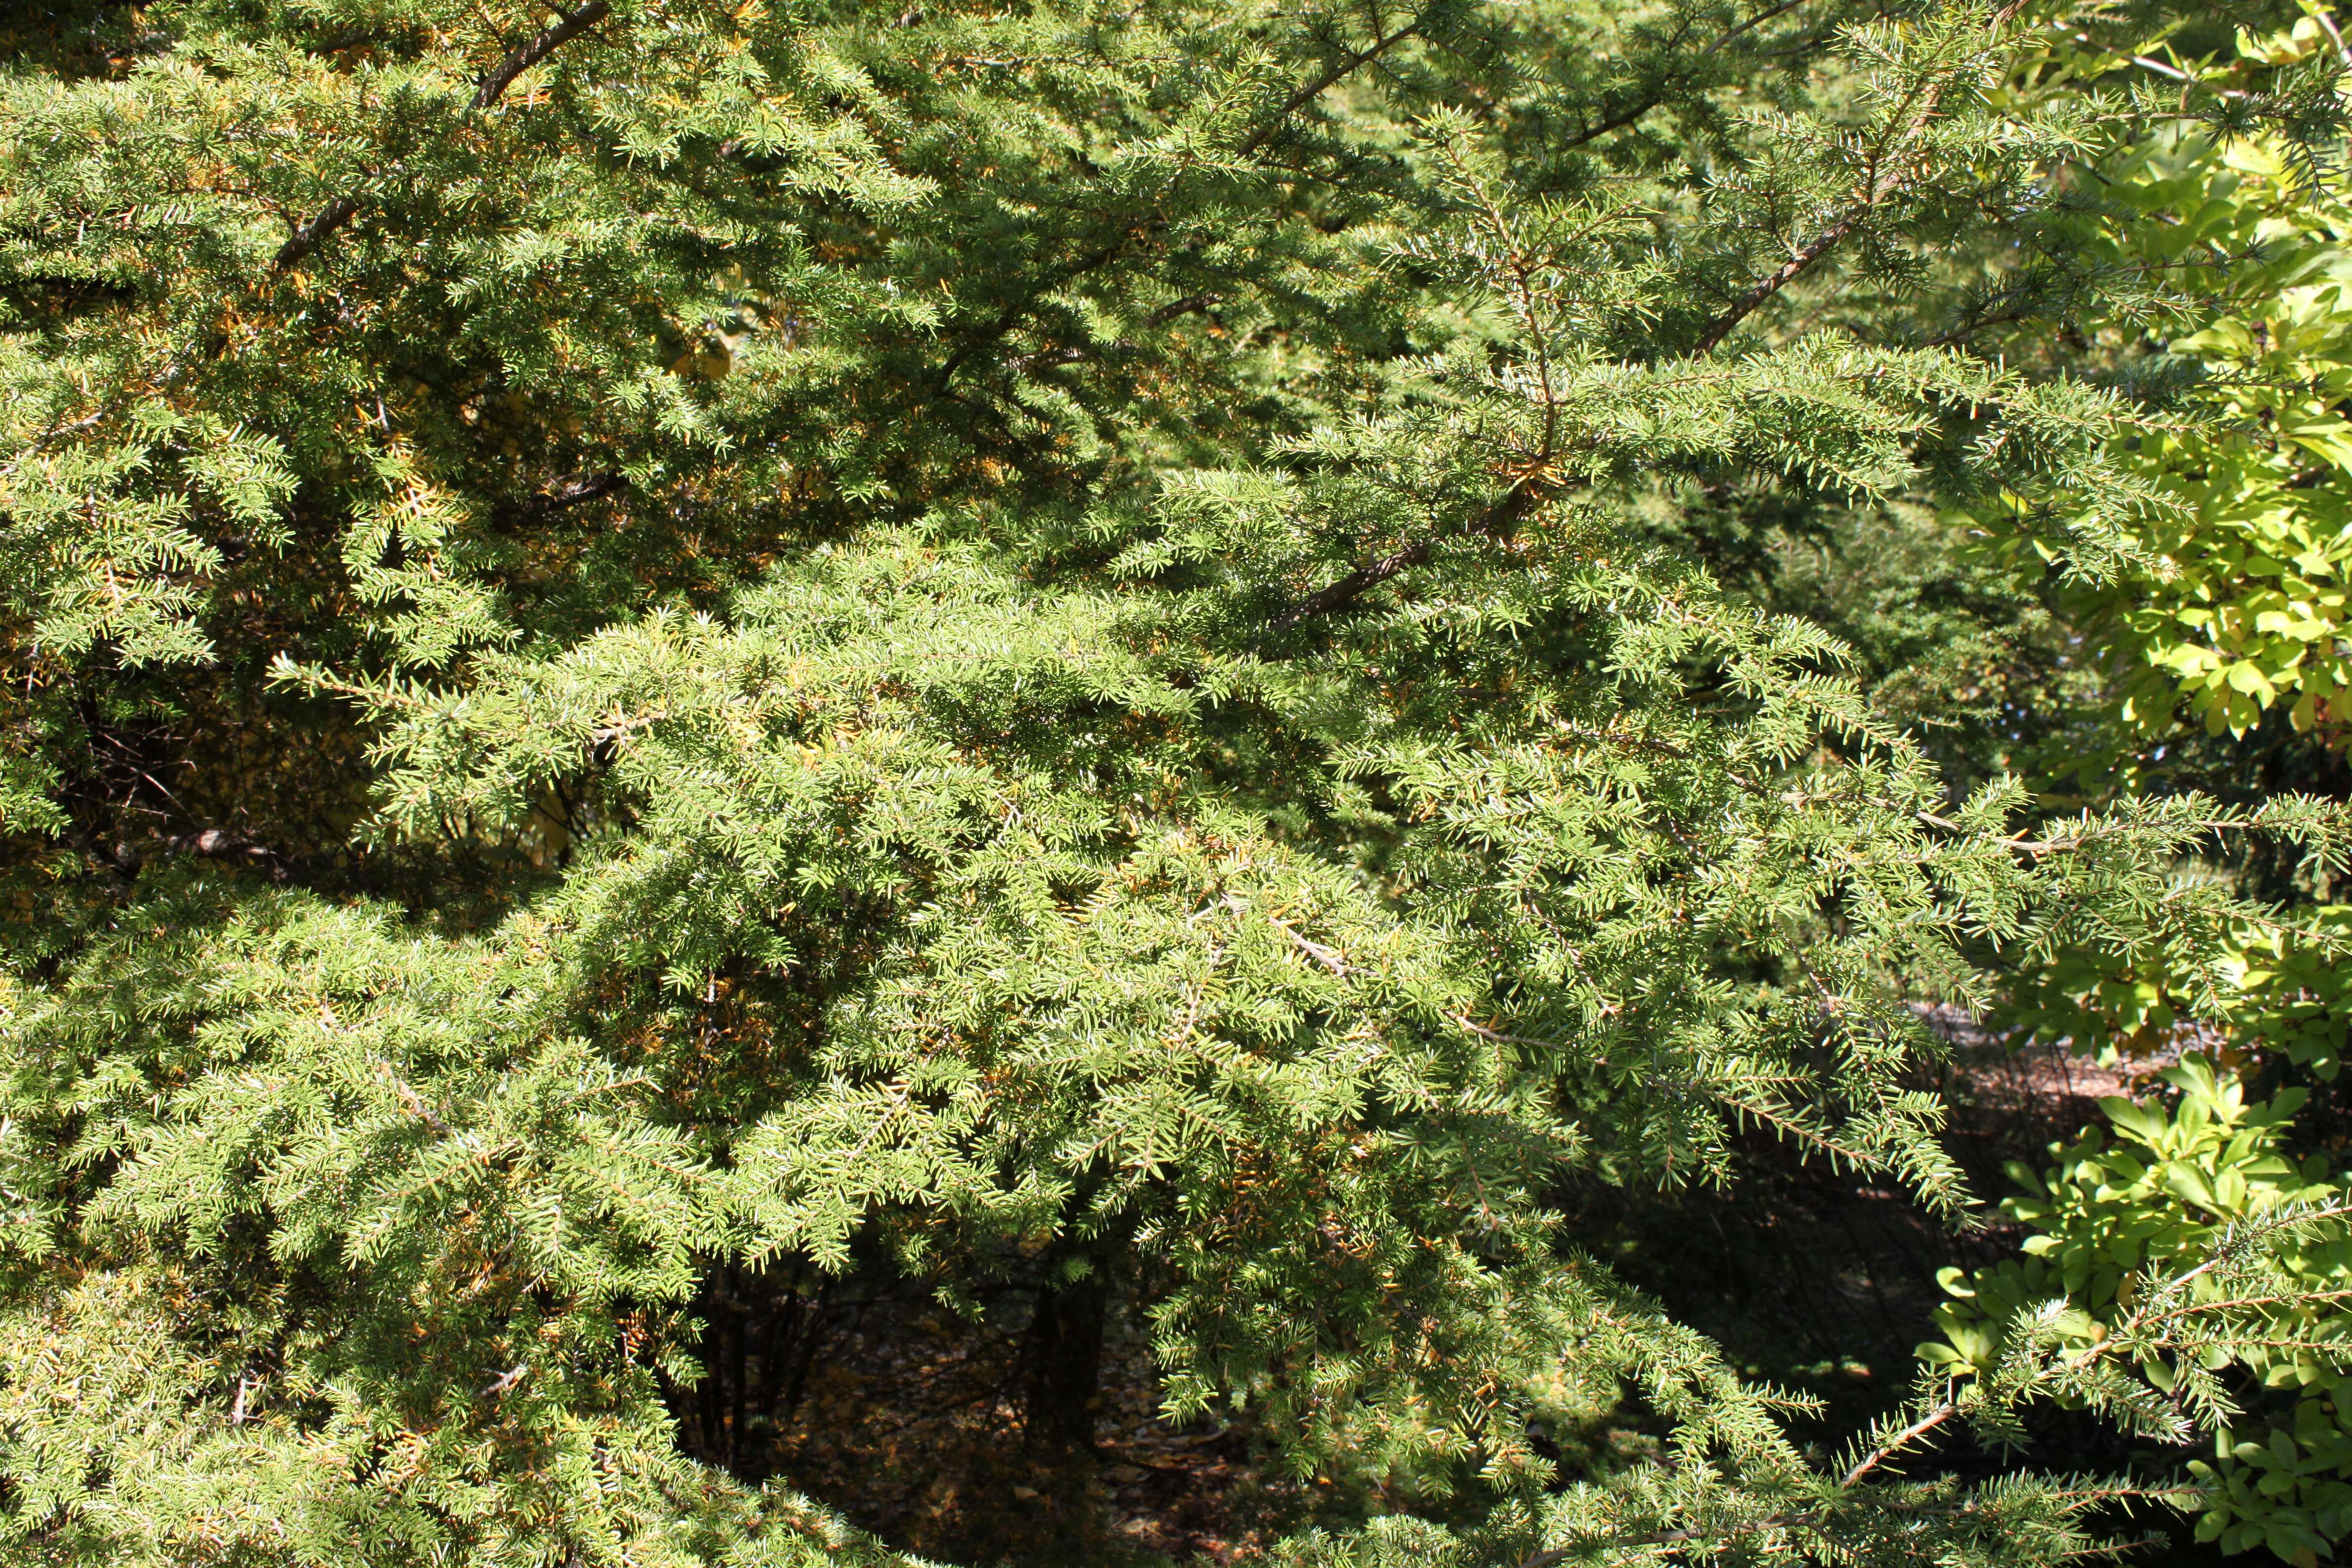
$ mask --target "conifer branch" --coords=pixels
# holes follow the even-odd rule
[[[1813,240],[1799,249],[1786,262],[1739,295],[1708,324],[1687,353],[1694,357],[1712,351],[1752,312],[1806,273],[1858,227],[1875,204],[1874,197],[1828,225]]]
[[[582,7],[512,50],[479,79],[467,111],[476,113],[493,105],[518,76],[582,33],[600,23],[610,14],[610,0],[589,0]],[[273,258],[272,270],[282,273],[292,268],[355,217],[361,209],[359,202],[352,196],[335,196],[297,229]]]
[[[1553,1568],[1599,1549],[1634,1550],[1687,1545],[1695,1542],[1727,1543],[1755,1535],[1781,1531],[1822,1531],[1838,1521],[1838,1513],[1824,1507],[1791,1512],[1780,1512],[1716,1526],[1685,1526],[1608,1538],[1536,1552],[1521,1560],[1517,1568]],[[2041,1494],[2051,1501],[2067,1503],[2073,1511],[2131,1499],[2179,1500],[2182,1489],[2118,1485],[2053,1489]],[[1958,1518],[1984,1512],[1984,1502],[1974,1496],[1952,1501],[1917,1504],[1888,1502],[1880,1507],[1908,1521]]]
[[[1399,44],[1418,34],[1428,19],[1425,10],[1394,31],[1377,37],[1363,49],[1350,51],[1298,89],[1257,130],[1236,148],[1237,156],[1247,157],[1260,150],[1279,132],[1294,114],[1366,64],[1373,62]]]
[[[1711,353],[1749,315],[1810,270],[1865,224],[1888,199],[1924,174],[1924,168],[1898,155],[1901,148],[1916,140],[1935,119],[1941,99],[1956,74],[1948,68],[1933,75],[1921,88],[1919,100],[1890,146],[1873,160],[1877,166],[1856,193],[1853,204],[1769,274],[1752,284],[1714,318],[1679,358],[1698,359]],[[1360,567],[1298,603],[1276,619],[1272,629],[1278,632],[1351,605],[1370,589],[1429,560],[1437,540],[1427,536]],[[1462,530],[1465,537],[1492,536],[1517,521],[1549,496],[1549,485],[1532,476],[1519,479],[1494,506]],[[2023,0],[2012,0],[1990,24],[1996,34],[2016,14]],[[1547,399],[1552,396],[1549,374],[1543,379]]]
[[[1437,541],[1426,536],[1381,558],[1370,561],[1296,605],[1275,621],[1273,630],[1285,632],[1307,620],[1347,607],[1371,589],[1429,560]],[[1549,485],[1535,475],[1520,479],[1496,502],[1461,531],[1464,537],[1496,537],[1505,534],[1549,494]]]
[[[1873,161],[1880,164],[1855,194],[1853,205],[1778,268],[1739,295],[1712,321],[1684,356],[1695,358],[1712,352],[1748,315],[1810,270],[1865,223],[1888,199],[1924,175],[1926,168],[1898,155],[1900,148],[1918,138],[1935,119],[1943,95],[1954,78],[1948,68],[1934,76],[1924,85],[1918,103],[1891,147],[1882,150]],[[1997,17],[1992,26],[1997,32],[2016,8],[2014,5]]]
[[[582,33],[604,20],[610,13],[609,0],[591,0],[531,39],[513,49],[481,79],[467,109],[477,113],[493,105],[518,76]]]
[[[957,371],[985,345],[1000,341],[1020,323],[1045,293],[1105,267],[1126,253],[1139,240],[1165,230],[1170,220],[1163,212],[1118,240],[1056,271],[1024,292],[1018,302],[1006,308],[992,323],[952,352],[931,378],[934,395],[952,397],[948,389]],[[1361,67],[1375,60],[1422,29],[1427,20],[1425,12],[1362,49],[1350,52],[1296,90],[1259,128],[1235,149],[1235,156],[1245,158],[1263,149],[1296,112]],[[1218,296],[1203,294],[1160,309],[1148,319],[1155,326],[1193,310],[1218,303]]]
[[[1666,102],[1670,94],[1662,88],[1622,110],[1564,140],[1561,145],[1568,149],[1581,147],[1612,132],[1635,123]],[[1697,55],[1696,63],[1704,63],[1740,36],[1810,2],[1807,0],[1777,0],[1776,4],[1725,31]]]

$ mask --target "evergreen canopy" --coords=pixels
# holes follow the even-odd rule
[[[2053,1328],[1966,1381],[1936,1377],[1845,1453],[1807,1447],[1797,1398],[1751,1384],[1562,1236],[1559,1184],[1728,1183],[1753,1127],[1963,1214],[1917,1005],[1993,1005],[2013,973],[2064,951],[2142,960],[2257,932],[2339,942],[2178,863],[2242,834],[2341,859],[2344,821],[2316,800],[2123,795],[2050,817],[2020,781],[1866,689],[1837,637],[1727,585],[1696,537],[1800,504],[2024,516],[2086,582],[2133,569],[2139,536],[2188,504],[2136,443],[2202,416],[2010,352],[2019,325],[2146,313],[2163,270],[2118,258],[2069,179],[2146,110],[2096,83],[2152,22],[2094,9],[1707,0],[1310,5],[596,0],[557,14],[498,0],[191,0],[19,16],[0,89],[0,811],[13,903],[0,994],[0,1550],[26,1563],[758,1564],[885,1557],[814,1506],[681,1454],[665,1394],[698,1379],[697,1282],[715,1268],[880,1259],[971,1310],[992,1280],[1122,1296],[1150,1324],[1171,1410],[1245,1419],[1291,1468],[1387,1498],[1391,1517],[1291,1542],[1297,1562],[1612,1563],[1674,1550],[1848,1562],[2053,1563],[2083,1549],[2130,1483],[1901,1472],[1939,1429],[2058,1394],[2166,1431],[2152,1394]],[[1579,1436],[1620,1407],[1644,1411],[1661,1446],[1633,1458]],[[2238,113],[2317,134],[2291,81]]]

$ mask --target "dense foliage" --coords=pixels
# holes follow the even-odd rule
[[[1915,1393],[1825,1444],[1806,1395],[1753,1382],[1582,1247],[1561,1192],[1736,1184],[1757,1134],[1890,1184],[1956,1226],[1976,1213],[1926,1081],[1937,1005],[2100,1047],[2205,1029],[2233,1068],[2334,1076],[2346,816],[2321,793],[2249,785],[2239,744],[2275,703],[2313,768],[2342,733],[2346,436],[2334,24],[1961,4],[916,5],[591,0],[566,13],[429,0],[188,0],[24,15],[0,86],[0,815],[9,899],[0,991],[0,1543],[24,1563],[744,1564],[887,1559],[824,1507],[681,1445],[681,1409],[713,1368],[707,1282],[720,1273],[891,1276],[984,1326],[1013,1310],[1035,1347],[1022,1440],[1084,1447],[1106,1313],[1145,1325],[1171,1420],[1214,1415],[1319,1494],[1280,1559],[1522,1564],[1686,1558],[2054,1563],[2168,1506],[2226,1544],[2313,1553],[2346,1532],[2340,1184],[2274,1148],[2293,1102],[2183,1065],[2173,1100],[2110,1111],[2164,1166],[2093,1138],[2025,1205],[2035,1260],[1965,1277]],[[2090,1408],[2209,1466],[2081,1477],[2035,1466],[2029,1422],[2049,1405]],[[2294,1393],[2270,1449],[2233,1427],[2267,1384]],[[2213,750],[2161,758],[2183,704]],[[1938,1468],[1967,1433],[1990,1462]]]

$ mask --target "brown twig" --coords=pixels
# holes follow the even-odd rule
[[[607,472],[572,483],[561,489],[540,494],[532,498],[532,505],[541,512],[552,512],[612,494],[626,487],[626,478],[616,472]]]
[[[496,1373],[494,1381],[482,1391],[482,1398],[495,1397],[509,1390],[520,1382],[528,1373],[530,1367],[527,1363],[504,1372]]]
[[[279,272],[287,271],[317,248],[319,245],[351,221],[359,211],[359,205],[352,197],[338,196],[331,199],[315,215],[298,227],[274,257],[273,270]]]
[[[1958,1412],[1958,1402],[1948,1399],[1929,1413],[1893,1436],[1848,1470],[1840,1479],[1840,1488],[1851,1488],[1908,1444],[1936,1428]]]

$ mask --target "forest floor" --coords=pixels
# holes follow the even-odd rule
[[[1091,1451],[1032,1443],[1022,1431],[1020,1339],[1011,1332],[984,1333],[929,1303],[886,1300],[832,1334],[802,1402],[778,1427],[778,1476],[903,1548],[945,1561],[1064,1562],[1110,1564],[1167,1561],[1237,1562],[1313,1511],[1309,1489],[1268,1474],[1243,1434],[1203,1422],[1182,1427],[1160,1419],[1158,1370],[1136,1326],[1115,1313],[1106,1341]]]
[[[1019,1319],[978,1326],[911,1292],[884,1289],[855,1306],[829,1310],[797,1397],[765,1421],[762,1472],[822,1501],[899,1547],[945,1562],[1049,1563],[1246,1563],[1258,1546],[1324,1516],[1329,1495],[1276,1474],[1243,1432],[1160,1418],[1158,1371],[1139,1325],[1115,1310],[1106,1334],[1091,1448],[1033,1442],[1022,1426],[1023,1348]],[[1903,1397],[1913,1373],[1912,1347],[1930,1333],[1939,1266],[1986,1262],[2011,1251],[2017,1239],[1999,1222],[1963,1235],[1891,1187],[1803,1161],[1761,1139],[1747,1151],[1748,1173],[1734,1192],[1640,1194],[1595,1187],[1569,1194],[1570,1226],[1580,1241],[1683,1320],[1716,1338],[1746,1373],[1821,1395],[1828,1408],[1816,1438],[1823,1452]],[[2144,1092],[2156,1063],[2123,1074],[2045,1050],[2015,1055],[1955,1026],[1955,1058],[1937,1075],[1952,1113],[1947,1144],[1988,1206],[2011,1189],[2003,1163],[2044,1163],[2048,1148],[2096,1118],[2099,1096]],[[2104,1468],[2136,1457],[2094,1430],[2055,1420],[2043,1463]]]

